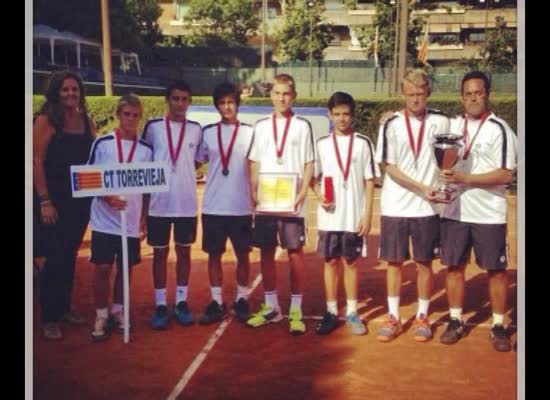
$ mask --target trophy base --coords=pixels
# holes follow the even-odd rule
[[[455,199],[456,195],[455,190],[449,189],[440,189],[434,193],[434,199],[433,201],[437,203],[444,203],[446,204],[451,202]]]

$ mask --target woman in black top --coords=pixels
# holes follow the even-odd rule
[[[87,113],[82,80],[77,74],[69,71],[61,71],[53,74],[46,95],[46,100],[33,124],[33,173],[37,218],[40,222],[39,229],[35,234],[38,240],[34,247],[40,269],[40,293],[41,315],[44,337],[48,339],[62,339],[62,333],[58,322],[83,323],[83,319],[71,311],[71,295],[77,251],[82,241],[89,219],[91,198],[72,198],[70,178],[70,165],[86,164],[95,135],[95,126]]]

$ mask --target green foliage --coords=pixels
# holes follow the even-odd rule
[[[516,31],[506,28],[506,23],[501,15],[495,18],[496,28],[487,32],[487,37],[485,43],[479,53],[484,59],[481,64],[485,70],[493,72],[504,72],[515,71],[517,64]]]
[[[259,25],[260,21],[249,1],[235,0],[227,0],[223,1],[213,0],[191,0],[189,3],[189,8],[183,20],[190,24],[191,35],[181,38],[186,44],[194,46],[243,46],[247,44],[249,38],[255,35]]]
[[[345,7],[349,10],[353,10],[357,9],[357,0],[343,0],[343,3]]]
[[[298,2],[287,4],[285,14],[284,23],[275,34],[278,45],[276,52],[278,57],[284,61],[305,61],[309,59],[310,22],[312,26],[312,57],[316,60],[323,60],[323,51],[332,39],[331,29],[330,24],[324,23],[322,19],[322,14],[325,9],[324,5],[319,1],[315,1],[315,5],[309,9],[303,2]]]
[[[386,111],[403,109],[402,101],[397,98],[390,99],[386,98],[379,98],[373,99],[362,98],[356,100],[356,108],[353,125],[356,130],[369,136],[376,143],[378,123],[381,114]],[[113,129],[116,123],[115,116],[115,108],[118,97],[88,96],[87,103],[89,112],[97,127],[99,134],[103,134]],[[503,118],[515,132],[517,128],[517,98],[513,96],[491,95],[491,110],[498,116]],[[451,116],[459,115],[462,111],[462,107],[457,96],[432,95],[428,101],[428,107],[441,110]],[[155,96],[140,96],[143,106],[143,121],[165,115],[165,101],[163,97]],[[294,104],[298,107],[326,107],[327,99],[302,99],[298,97]],[[272,101],[268,98],[244,98],[240,104],[245,105],[270,106]],[[213,99],[209,96],[193,97],[193,105],[211,105]],[[33,112],[37,112],[44,100],[43,96],[35,95],[33,99]]]

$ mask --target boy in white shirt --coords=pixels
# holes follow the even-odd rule
[[[298,175],[298,184],[296,200],[294,205],[296,212],[291,216],[255,215],[253,231],[253,244],[261,250],[261,267],[265,301],[258,312],[250,317],[246,324],[252,327],[258,327],[273,322],[280,322],[282,318],[276,288],[275,251],[278,244],[288,252],[290,264],[291,303],[289,313],[289,330],[291,334],[302,334],[307,330],[303,320],[302,306],[303,271],[304,267],[303,246],[305,242],[304,203],[313,172],[314,154],[314,146],[313,133],[309,121],[294,114],[291,108],[296,95],[294,78],[287,74],[278,74],[272,80],[270,86],[270,95],[274,110],[272,114],[256,122],[251,146],[248,153],[250,172],[250,189],[254,207],[257,203],[257,189],[259,173],[292,173]]]
[[[238,320],[244,323],[249,319],[248,292],[249,268],[249,253],[251,249],[252,231],[252,211],[248,180],[248,168],[246,155],[252,139],[252,126],[236,119],[240,102],[240,91],[233,83],[223,83],[215,87],[213,94],[213,102],[221,117],[221,121],[204,127],[203,140],[199,148],[199,161],[208,163],[207,181],[203,196],[202,215],[201,219],[203,229],[202,248],[208,255],[208,268],[212,300],[199,320],[204,325],[220,321],[227,315],[226,305],[222,302],[222,257],[228,237],[231,242],[237,259],[236,279],[237,283],[237,294],[233,309]]]
[[[150,320],[151,327],[156,330],[167,329],[169,322],[166,293],[166,274],[170,235],[173,225],[173,234],[176,257],[176,298],[172,314],[183,327],[193,324],[193,318],[187,302],[189,280],[191,264],[191,245],[196,240],[197,218],[196,177],[196,158],[199,145],[202,139],[202,129],[199,123],[187,119],[186,114],[191,101],[191,89],[185,81],[176,81],[166,89],[165,96],[168,110],[165,118],[155,118],[148,121],[141,136],[153,146],[155,161],[167,161],[171,167],[170,191],[151,194],[147,220],[147,240],[149,245],[153,247],[153,278],[156,308]]]
[[[358,289],[358,278],[357,261],[371,227],[374,186],[374,178],[381,176],[374,160],[374,147],[369,138],[354,131],[351,127],[355,108],[355,101],[351,95],[341,92],[336,92],[328,99],[328,115],[333,125],[333,132],[317,141],[315,178],[321,185],[317,215],[317,222],[319,239],[317,253],[325,259],[324,272],[324,280],[327,311],[316,328],[317,334],[330,334],[338,325],[337,293],[341,271],[341,265],[344,264],[344,285],[347,298],[346,322],[352,333],[358,335],[364,335],[367,330],[357,313]],[[327,199],[325,194],[332,189],[333,199]]]
[[[101,341],[109,338],[109,331],[114,327],[123,332],[123,288],[122,275],[121,210],[126,210],[127,222],[128,262],[129,268],[140,262],[140,241],[143,235],[147,203],[147,195],[137,194],[129,194],[123,199],[117,196],[95,197],[92,202],[90,223],[92,232],[90,261],[95,264],[94,280],[93,284],[97,318],[90,338],[94,341]],[[119,127],[113,132],[99,138],[93,144],[88,164],[104,164],[152,161],[152,146],[145,141],[137,138],[137,130],[142,114],[142,104],[137,96],[131,94],[122,96],[117,105],[116,115],[119,120]],[[111,268],[116,257],[117,268],[113,292],[111,315],[108,314],[109,291]]]

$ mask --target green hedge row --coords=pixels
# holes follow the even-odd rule
[[[356,99],[357,104],[355,113],[354,128],[358,131],[366,134],[376,142],[378,119],[382,112],[389,110],[397,110],[403,107],[400,98],[389,99],[385,98],[374,98],[372,99]],[[88,96],[87,103],[90,114],[97,126],[100,135],[113,129],[116,123],[114,112],[118,97]],[[517,130],[517,100],[515,96],[495,96],[491,97],[491,109],[500,117],[507,121],[513,130]],[[435,95],[429,99],[428,104],[430,108],[438,109],[452,116],[461,113],[462,107],[457,97]],[[144,109],[144,121],[152,117],[165,115],[165,99],[161,96],[140,96]],[[325,107],[328,99],[302,99],[298,98],[295,103],[296,106],[308,106]],[[267,106],[271,105],[270,98],[247,98],[242,101],[242,105],[258,105]],[[193,105],[212,105],[212,97],[193,97]],[[35,95],[33,99],[33,112],[37,112],[44,100],[43,96]]]

